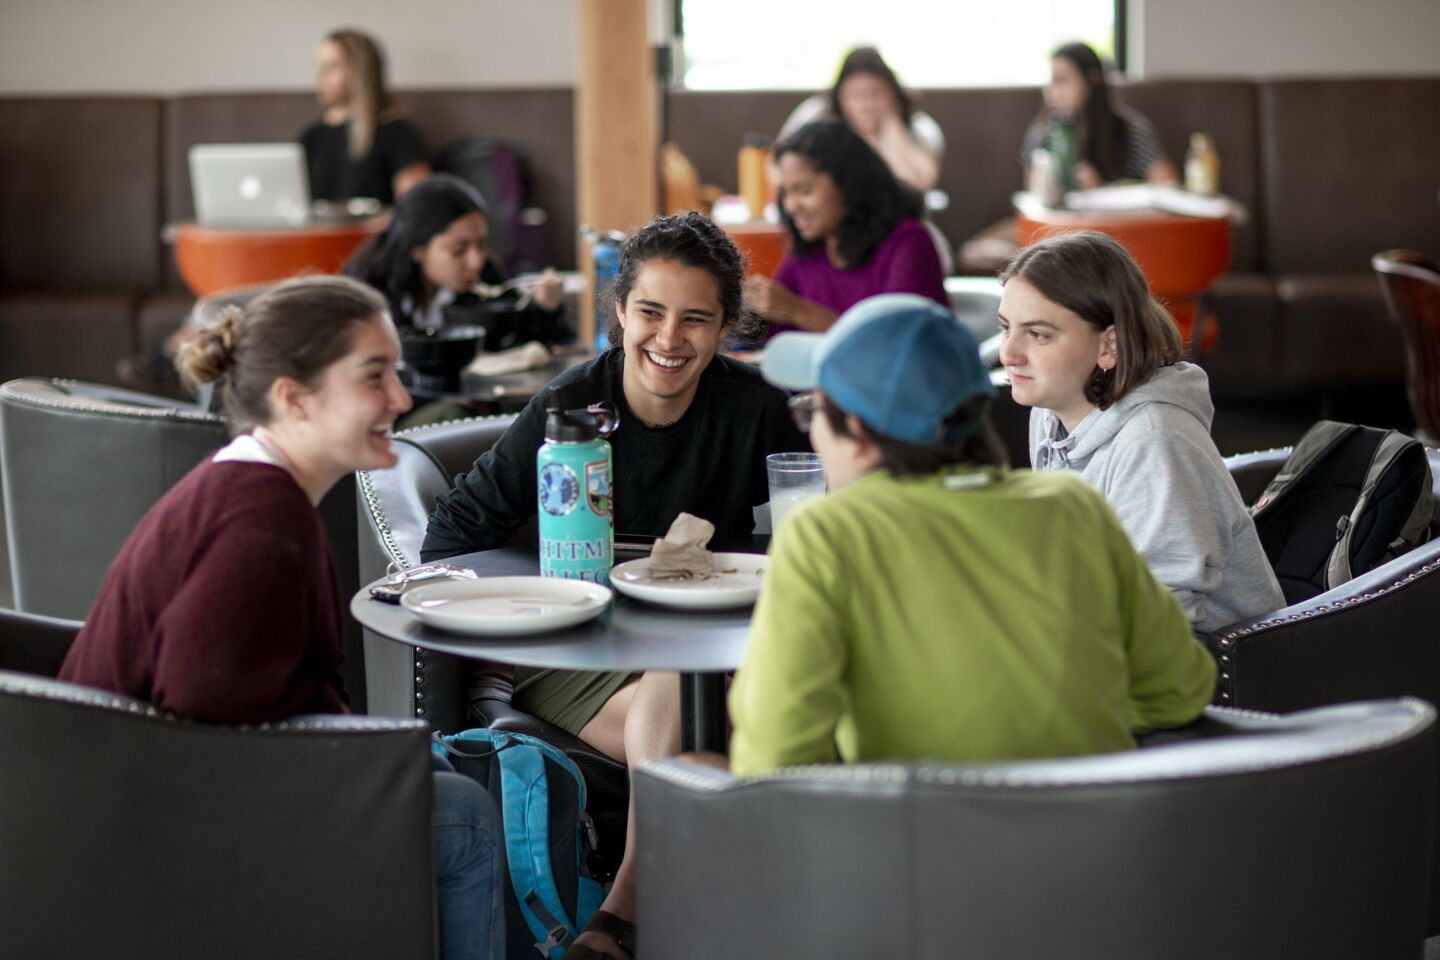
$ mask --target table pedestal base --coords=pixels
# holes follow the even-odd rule
[[[686,752],[709,752],[726,753],[727,716],[725,701],[726,675],[722,673],[682,673],[680,677],[681,689],[681,751]]]

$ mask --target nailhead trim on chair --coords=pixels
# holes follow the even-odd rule
[[[173,407],[144,407],[126,404],[121,401],[110,404],[67,396],[64,400],[33,395],[6,383],[0,386],[0,395],[11,401],[42,408],[151,420],[176,420],[208,424],[225,422],[223,418],[215,414],[197,411],[193,412]],[[78,381],[56,378],[48,381],[52,386],[61,387],[76,385]]]
[[[1222,651],[1231,651],[1238,640],[1260,633],[1277,626],[1302,622],[1315,617],[1358,606],[1378,599],[1401,587],[1411,583],[1440,569],[1440,558],[1435,558],[1386,586],[1354,597],[1341,599],[1307,608],[1297,613],[1282,617],[1266,619],[1232,632],[1222,633],[1217,639],[1218,645]],[[1224,701],[1233,701],[1232,677],[1225,667],[1232,663],[1228,653],[1222,653],[1219,659],[1222,666],[1220,698]]]
[[[1250,451],[1231,455],[1223,458],[1228,467],[1233,462],[1246,459],[1253,457],[1263,457],[1269,454],[1274,454],[1283,452],[1287,453],[1294,448],[1289,446],[1276,446],[1262,450]]]
[[[50,682],[34,685],[0,678],[0,693],[10,694],[129,713],[189,726],[195,722],[140,701],[99,690]],[[426,729],[426,724],[418,721],[357,715],[336,715],[320,717],[297,718],[256,724],[224,725],[224,729],[238,731],[329,731],[333,732],[358,731],[364,732],[417,730]]]
[[[406,570],[415,565],[410,559],[403,557],[391,527],[377,499],[369,471],[359,471],[357,475],[357,480],[371,516],[375,523],[390,559]],[[440,424],[428,424],[406,429],[393,434],[397,438],[407,438],[420,435],[440,427],[448,428],[458,424],[482,423],[512,416],[507,414],[465,418],[444,422]]]
[[[451,427],[457,424],[466,424],[481,423],[515,417],[515,414],[492,414],[459,418],[432,424],[425,424],[407,428],[398,432],[394,435],[398,437],[406,437],[417,435],[443,427]]]
[[[160,711],[152,705],[103,691],[80,687],[57,686],[47,682],[39,687],[5,678],[0,680],[0,692],[59,702],[83,705],[171,720],[179,720],[174,716]]]
[[[418,720],[408,720],[397,718],[386,719],[359,715],[344,715],[338,724],[334,718],[314,719],[294,719],[254,726],[246,725],[238,729],[250,729],[288,731],[331,731],[339,729],[363,731],[367,732],[417,730],[427,729],[428,725]]]
[[[737,779],[706,768],[696,769],[664,761],[662,777],[698,791],[717,793],[729,789],[778,780],[866,784],[909,783],[990,788],[994,787],[1033,789],[1184,779],[1214,774],[1180,769],[1147,771],[1140,778],[1097,774],[1081,769],[1067,776],[1063,759],[1037,761],[1031,768],[1003,769],[929,765],[911,766],[896,764],[853,764],[803,765],[766,770]],[[1406,723],[1386,733],[1353,737],[1321,745],[1303,754],[1295,753],[1274,760],[1254,759],[1226,768],[1233,773],[1259,772],[1281,766],[1319,762],[1399,742],[1432,721],[1432,708],[1417,697],[1397,698],[1400,703],[1416,710]],[[1265,712],[1211,706],[1206,712],[1244,718],[1280,725],[1286,718]]]
[[[356,475],[357,483],[389,557],[391,561],[400,565],[403,570],[412,566],[408,559],[402,557],[392,529],[377,499],[370,471],[359,471]]]

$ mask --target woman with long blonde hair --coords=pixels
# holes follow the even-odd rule
[[[320,120],[303,131],[300,140],[306,151],[312,199],[338,201],[359,197],[374,198],[387,206],[430,172],[425,147],[414,126],[394,113],[386,87],[384,58],[375,40],[366,34],[346,28],[331,32],[321,44],[317,58],[316,98],[323,112]]]

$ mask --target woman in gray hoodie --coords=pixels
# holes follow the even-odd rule
[[[1061,234],[1022,250],[1001,274],[1003,289],[999,321],[1003,337],[1000,357],[1009,375],[1015,402],[1031,407],[1029,449],[1035,470],[1075,469],[1105,496],[1155,576],[1170,588],[1197,632],[1207,632],[1284,607],[1285,601],[1236,486],[1210,436],[1213,408],[1204,371],[1182,360],[1182,345],[1172,318],[1151,296],[1144,276],[1126,251],[1110,237],[1089,231]]]

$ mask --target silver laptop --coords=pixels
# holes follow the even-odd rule
[[[190,147],[188,157],[197,223],[202,226],[266,227],[304,224],[310,218],[310,196],[303,148],[297,143],[267,143],[263,144],[201,144]]]

